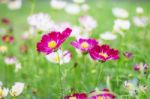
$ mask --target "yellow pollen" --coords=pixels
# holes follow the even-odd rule
[[[108,55],[105,53],[101,53],[103,52],[99,53],[99,55],[105,57],[103,58],[108,58]]]
[[[55,63],[56,62],[59,62],[60,59],[58,55],[54,58]]]
[[[83,49],[88,48],[89,44],[87,42],[83,42],[82,44],[81,42],[81,48],[85,48]]]
[[[98,99],[105,99],[101,96],[99,96]]]
[[[51,48],[55,48],[57,44],[55,41],[51,41],[48,43],[48,47]]]
[[[69,97],[69,99],[78,99],[75,97]]]
[[[9,42],[10,40],[9,36],[8,38],[7,36],[5,39],[6,42]]]
[[[2,96],[3,92],[2,88],[0,88],[0,96]]]

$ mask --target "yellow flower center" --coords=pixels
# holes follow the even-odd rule
[[[3,92],[2,88],[0,88],[0,96],[2,96]]]
[[[78,99],[75,97],[69,97],[69,99]]]
[[[105,99],[101,96],[100,96],[96,99]]]
[[[103,52],[99,53],[99,55],[105,57],[103,58],[108,58],[108,55],[105,53],[101,53]]]
[[[54,61],[57,62],[59,62],[60,59],[58,54],[55,58],[54,56]]]
[[[5,39],[6,42],[9,42],[10,40],[9,36],[8,38],[7,36]]]
[[[81,44],[81,48],[86,49],[84,48],[88,48],[89,44],[86,42],[82,42]]]
[[[48,47],[51,48],[55,48],[57,44],[55,41],[51,41],[48,43]]]

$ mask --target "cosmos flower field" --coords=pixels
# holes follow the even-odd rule
[[[0,75],[0,99],[149,99],[150,93],[150,71],[149,67],[150,63],[150,6],[150,1],[147,0],[143,1],[119,0],[121,1],[113,0],[0,0]]]

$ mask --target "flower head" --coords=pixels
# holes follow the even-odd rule
[[[2,23],[7,25],[10,24],[10,20],[6,18],[3,18],[1,21]]]
[[[71,45],[80,50],[83,52],[87,52],[91,50],[95,45],[98,45],[98,42],[94,39],[78,39],[80,40],[71,42]]]
[[[8,94],[9,90],[8,88],[2,88],[0,85],[0,99],[1,99],[5,98]]]
[[[104,62],[108,60],[117,60],[119,57],[119,51],[114,49],[112,49],[108,46],[110,45],[101,45],[103,46],[96,45],[98,46],[94,46],[90,51],[90,56],[95,60],[102,60],[100,61]]]
[[[70,52],[66,50],[64,51],[59,49],[57,52],[53,52],[47,55],[46,56],[46,57],[50,62],[62,64],[70,62],[71,58],[71,53]]]
[[[2,41],[8,43],[13,43],[14,41],[14,37],[10,35],[5,35],[2,37]]]
[[[144,72],[146,69],[147,71],[148,65],[147,64],[139,63],[141,64],[136,64],[134,65],[134,69],[135,71],[139,71]]]
[[[85,93],[74,93],[74,94],[63,97],[63,99],[86,99],[86,97],[87,97]]]
[[[123,18],[128,18],[128,13],[125,9],[119,8],[113,8],[112,10],[113,14],[115,17],[125,19]]]
[[[131,59],[133,56],[134,55],[130,52],[124,52],[123,54],[127,59]]]
[[[0,53],[4,53],[8,51],[8,50],[7,46],[2,45],[1,47],[0,45]]]
[[[105,90],[101,91],[92,91],[89,96],[88,99],[115,99],[115,95],[109,92],[109,90]]]
[[[62,33],[54,31],[50,33],[46,34],[42,36],[42,40],[41,41],[37,43],[37,50],[38,52],[42,52],[46,54],[52,53],[52,52],[57,50],[61,45],[69,36],[72,30],[70,28],[66,28]]]
[[[17,62],[17,58],[14,56],[9,56],[4,59],[5,64],[10,65],[16,64]]]
[[[24,83],[20,82],[16,82],[12,87],[12,89],[10,91],[11,96],[15,96],[13,97],[19,96],[22,92],[24,88]]]

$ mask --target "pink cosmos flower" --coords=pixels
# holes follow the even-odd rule
[[[123,54],[127,59],[131,59],[133,56],[134,55],[130,52],[124,52]]]
[[[91,57],[95,60],[102,60],[100,61],[104,62],[108,60],[117,60],[119,57],[118,53],[119,55],[119,51],[118,50],[112,49],[108,46],[110,45],[103,45],[101,46],[97,45],[93,47],[90,51],[91,52],[89,52]]]
[[[137,71],[143,71],[147,70],[148,66],[147,64],[141,63],[139,64],[135,64],[134,66],[134,70]]]
[[[47,34],[43,35],[41,41],[37,43],[37,50],[38,52],[42,52],[46,54],[48,54],[52,52],[57,50],[60,46],[69,36],[72,30],[70,28],[66,28],[62,33],[55,31],[53,31]]]
[[[1,21],[2,23],[7,25],[10,24],[10,20],[6,18],[3,18]]]
[[[69,95],[64,97],[63,99],[88,99],[85,97],[87,97],[85,93],[74,93],[73,95]]]
[[[115,97],[111,92],[110,94],[109,90],[105,90],[101,91],[95,91],[91,92],[88,98],[89,99],[115,99]]]
[[[94,39],[78,39],[80,40],[71,42],[71,45],[80,50],[83,52],[88,52],[96,45],[98,45],[98,42]]]
[[[5,35],[2,37],[2,41],[8,43],[13,43],[14,41],[14,37],[10,35]]]

